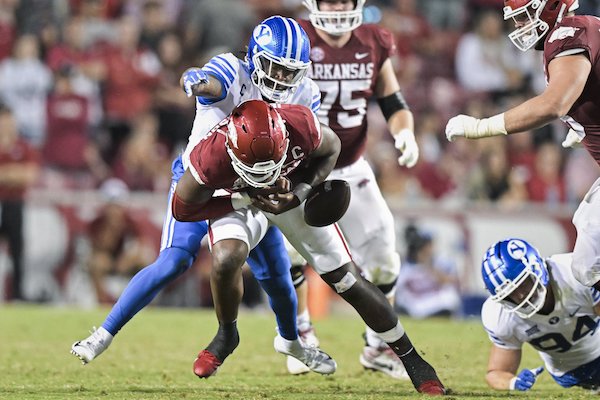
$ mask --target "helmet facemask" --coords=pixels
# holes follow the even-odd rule
[[[544,21],[539,19],[547,0],[533,0],[523,6],[513,10],[509,7],[504,7],[504,20],[512,19],[517,27],[514,31],[508,35],[513,44],[521,51],[526,51],[535,45],[549,30],[549,25]]]
[[[332,35],[339,36],[355,29],[361,25],[363,20],[363,7],[366,0],[355,0],[356,5],[353,10],[345,11],[320,11],[319,9],[317,0],[304,0],[303,4],[310,12],[309,18],[313,26],[326,32]]]
[[[504,284],[497,288],[496,294],[490,298],[506,308],[508,312],[513,312],[523,318],[529,318],[540,310],[544,305],[546,298],[547,289],[542,282],[540,277],[532,270],[526,267],[518,277],[513,280],[506,280]]]
[[[305,76],[310,64],[295,60],[276,57],[264,51],[260,51],[253,56],[254,69],[251,75],[253,83],[257,86],[264,97],[272,101],[280,103],[285,102],[296,90]]]

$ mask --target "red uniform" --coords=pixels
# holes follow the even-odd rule
[[[582,48],[592,64],[592,68],[583,92],[569,111],[567,116],[562,118],[573,130],[586,133],[583,143],[588,151],[600,166],[600,19],[592,16],[567,16],[549,32],[545,41],[544,50],[544,58],[546,75],[548,75],[548,66],[551,60],[561,53],[568,51],[575,51]]]
[[[314,27],[309,21],[301,20],[300,24],[308,34],[312,46],[310,59],[312,63],[307,75],[314,80],[321,90],[322,102],[318,115],[321,122],[331,128],[340,137],[342,149],[335,168],[345,167],[357,161],[364,151],[366,142],[367,126],[366,112],[368,104],[367,100],[373,96],[379,72],[384,62],[396,52],[393,36],[390,32],[376,25],[362,25],[354,30],[348,43],[341,48],[332,48],[319,37]]]
[[[227,123],[229,119],[225,119],[208,133],[193,149],[190,155],[190,167],[194,172],[195,177],[200,178],[202,184],[214,189],[238,190],[247,186],[232,168],[231,159],[226,150],[226,137],[228,130]],[[281,176],[287,176],[321,144],[321,134],[320,125],[311,110],[301,105],[281,104],[277,109],[285,123],[289,138],[289,143],[286,161],[282,169]]]

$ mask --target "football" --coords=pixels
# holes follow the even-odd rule
[[[311,190],[306,200],[304,208],[304,218],[306,223],[311,226],[320,227],[326,226],[337,222],[345,213],[349,205],[351,194],[349,184],[343,180],[327,180],[316,186]]]

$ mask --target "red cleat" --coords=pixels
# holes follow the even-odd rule
[[[222,363],[218,358],[209,351],[205,349],[199,353],[197,357],[194,362],[193,367],[194,374],[201,378],[207,378],[215,374],[218,368]]]
[[[429,380],[422,382],[416,390],[420,393],[425,394],[433,396],[441,396],[446,394],[446,390],[440,381],[436,380]]]

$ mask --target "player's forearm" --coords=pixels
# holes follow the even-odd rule
[[[407,109],[403,110],[399,110],[392,115],[388,121],[388,128],[393,137],[394,136],[403,130],[407,129],[414,133],[414,120],[413,115],[411,111]]]
[[[194,96],[205,97],[217,97],[221,96],[222,92],[222,85],[220,81],[214,77],[208,74],[208,83],[201,83],[194,85],[192,89]],[[180,85],[185,92],[184,83],[184,78],[185,72],[192,68],[187,69],[180,78]]]
[[[515,376],[513,373],[505,371],[496,370],[492,371],[488,371],[486,375],[486,381],[489,387],[493,389],[500,390],[509,390],[511,381]]]
[[[542,127],[562,116],[566,115],[569,109],[561,101],[553,99],[543,95],[539,95],[504,113],[504,121],[506,130],[508,134],[521,132]]]
[[[188,222],[200,221],[219,218],[237,209],[250,204],[250,201],[248,197],[238,193],[232,195],[222,196],[215,196],[204,202],[189,202],[185,201],[175,192],[173,196],[172,207],[172,214],[177,221]]]

